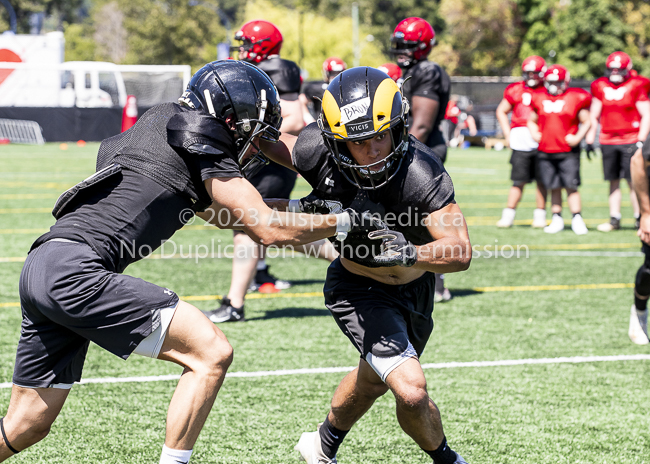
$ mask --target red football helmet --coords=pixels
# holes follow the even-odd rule
[[[432,48],[435,43],[435,33],[431,25],[426,20],[416,17],[411,17],[403,20],[397,25],[391,37],[391,47],[390,54],[394,56],[397,62],[400,67],[408,67],[422,60],[426,59]]]
[[[323,77],[326,83],[328,83],[337,75],[341,72],[348,68],[347,67],[346,63],[341,59],[337,57],[329,57],[324,61],[323,66]]]
[[[254,20],[246,23],[235,34],[235,40],[241,41],[241,45],[232,48],[239,51],[239,59],[245,61],[252,63],[259,63],[265,60],[271,55],[275,55],[279,54],[283,41],[282,35],[278,28],[270,22],[263,20]]]
[[[522,72],[527,86],[533,88],[537,87],[543,83],[544,73],[546,70],[546,62],[542,57],[534,55],[526,58],[522,63]]]
[[[396,81],[401,78],[402,74],[402,72],[399,66],[393,63],[387,63],[378,67],[378,69],[384,72],[390,76],[394,81]]]
[[[544,84],[549,94],[556,95],[562,94],[567,88],[570,81],[570,72],[563,66],[555,64],[549,67],[544,74]]]
[[[630,74],[633,64],[629,55],[623,52],[618,51],[609,55],[606,61],[606,72],[605,74],[612,83],[617,84],[621,83],[631,76]]]

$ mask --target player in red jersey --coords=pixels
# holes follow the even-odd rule
[[[606,75],[597,79],[591,84],[592,102],[590,111],[592,125],[586,136],[586,141],[590,149],[595,140],[598,123],[600,122],[601,128],[599,139],[603,160],[604,179],[610,182],[609,201],[610,221],[598,226],[599,231],[607,232],[620,229],[621,211],[621,195],[620,182],[623,177],[630,184],[630,160],[636,149],[642,146],[650,131],[650,103],[648,96],[650,81],[632,72],[632,61],[625,52],[614,52],[606,59]],[[634,190],[630,189],[630,198],[636,222],[639,217],[639,207]]]
[[[532,227],[541,228],[546,226],[546,190],[539,180],[537,174],[538,143],[533,139],[527,126],[527,122],[532,110],[530,106],[533,90],[543,85],[543,76],[546,69],[546,63],[542,57],[533,55],[526,58],[522,63],[523,81],[511,84],[505,89],[503,98],[496,110],[496,116],[502,129],[507,144],[512,150],[510,161],[512,166],[511,177],[513,184],[508,195],[507,206],[503,210],[501,219],[497,223],[497,227],[512,227],[514,220],[517,206],[522,196],[525,184],[537,179],[536,202],[537,207],[534,211]],[[511,122],[507,117],[512,111]]]
[[[580,142],[586,134],[590,126],[589,108],[591,103],[591,95],[584,90],[577,88],[569,88],[570,76],[568,70],[560,65],[553,65],[544,72],[544,88],[536,90],[532,95],[531,105],[532,111],[527,124],[532,136],[539,144],[539,162],[538,160],[539,176],[546,188],[552,191],[551,197],[553,217],[551,223],[543,230],[548,233],[556,233],[564,229],[564,222],[561,215],[562,207],[561,188],[567,191],[567,201],[573,217],[571,226],[573,231],[579,235],[587,234],[588,230],[581,215],[581,202],[578,190],[580,183]]]

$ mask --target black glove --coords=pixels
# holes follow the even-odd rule
[[[300,211],[304,213],[315,214],[337,214],[343,212],[342,204],[340,202],[331,200],[325,200],[312,193],[298,200]]]
[[[586,147],[586,155],[588,160],[591,160],[592,154],[595,158],[595,150],[593,144],[587,144]]]
[[[373,231],[377,231],[387,229],[386,224],[376,215],[374,215],[368,211],[359,212],[347,207],[343,212],[348,214],[350,218],[350,227],[349,234],[364,234]]]
[[[405,239],[404,235],[399,232],[391,230],[376,230],[368,233],[368,238],[372,240],[381,240],[381,253],[374,256],[374,262],[378,265],[384,267],[388,267],[397,265],[405,267],[412,267],[417,261],[417,249],[412,243]]]

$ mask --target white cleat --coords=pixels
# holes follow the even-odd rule
[[[588,233],[588,230],[584,221],[580,214],[576,214],[572,219],[572,222],[571,227],[575,234],[578,235],[584,235]]]
[[[631,308],[629,330],[628,334],[632,342],[638,345],[646,345],[650,343],[647,333],[647,316],[648,310],[638,311],[633,304]]]
[[[308,432],[302,433],[298,443],[294,448],[294,450],[298,451],[300,455],[300,459],[308,464],[337,464],[336,458],[332,459],[328,458],[322,451],[320,435],[318,430],[314,432]]]
[[[564,228],[564,221],[562,217],[558,215],[553,215],[553,217],[550,224],[543,229],[545,233],[555,234],[563,230]]]
[[[504,208],[502,212],[502,216],[500,220],[496,223],[497,227],[502,228],[509,228],[513,226],[516,210],[511,208]]]
[[[463,457],[456,453],[457,458],[454,464],[468,464]]]
[[[533,228],[542,228],[546,227],[547,223],[546,218],[546,210],[538,208],[534,210],[533,219],[531,226]]]

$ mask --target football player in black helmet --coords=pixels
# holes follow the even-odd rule
[[[303,433],[296,448],[308,463],[335,463],[337,450],[347,432],[378,398],[391,389],[397,401],[397,415],[401,426],[437,464],[461,464],[466,462],[447,446],[438,410],[427,394],[425,376],[418,360],[432,332],[435,272],[454,272],[467,270],[471,259],[471,248],[465,220],[454,198],[453,185],[439,158],[425,145],[408,133],[408,105],[395,82],[386,74],[374,68],[358,67],[344,71],[332,80],[323,97],[322,111],[317,124],[310,124],[295,140],[283,135],[282,140],[292,151],[293,165],[313,189],[311,196],[281,205],[293,210],[321,212],[336,211],[352,205],[373,211],[393,230],[370,233],[368,238],[351,234],[336,245],[342,256],[330,265],[324,287],[325,303],[341,329],[362,355],[358,367],[344,378],[334,394],[332,407],[318,431]]]
[[[352,210],[320,218],[307,214],[277,213],[268,208],[255,188],[244,177],[244,172],[266,160],[260,145],[272,147],[278,138],[281,120],[277,90],[266,74],[248,63],[233,61],[219,61],[206,65],[195,74],[179,103],[164,103],[151,108],[130,130],[101,142],[97,164],[98,172],[63,194],[54,206],[55,224],[33,244],[22,271],[19,285],[23,318],[7,415],[1,419],[0,462],[44,438],[60,411],[73,384],[79,381],[90,340],[125,360],[133,353],[173,362],[185,368],[171,401],[167,418],[166,436],[160,463],[186,463],[232,360],[232,349],[223,333],[195,307],[183,301],[171,290],[122,274],[127,266],[154,251],[196,214],[220,228],[242,227],[254,240],[268,244],[302,244],[331,236],[385,227],[376,220],[367,220]]]

